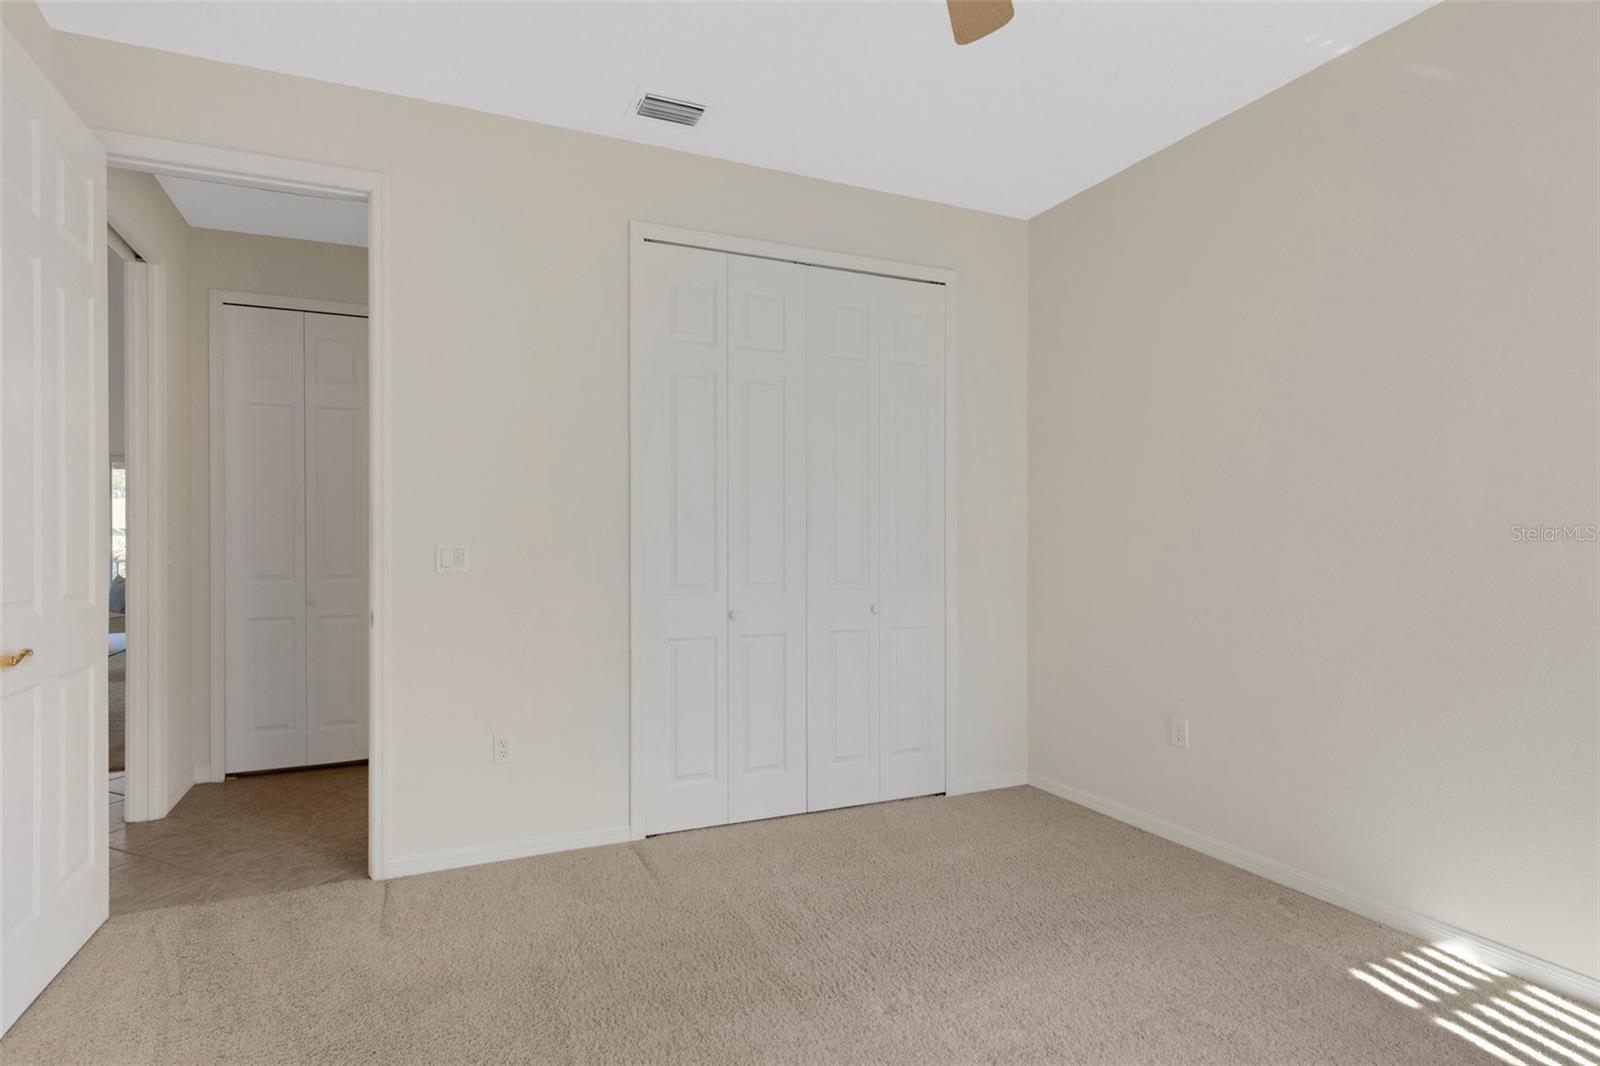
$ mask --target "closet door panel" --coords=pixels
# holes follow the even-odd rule
[[[879,799],[878,506],[878,278],[813,267],[807,270],[808,434],[808,809],[817,810],[869,802]]]
[[[806,809],[806,696],[805,267],[732,255],[728,258],[729,364],[728,494],[729,504],[729,821],[789,815]]]
[[[880,280],[880,394],[883,458],[882,488],[879,494],[882,658],[880,679],[883,707],[881,726],[882,800],[942,792],[945,784],[944,390],[945,354],[944,287],[886,278]]]
[[[639,719],[637,742],[640,828],[646,835],[721,823],[728,819],[728,518],[727,495],[728,347],[727,256],[721,253],[651,243],[643,249],[634,277],[632,333],[634,555],[636,572],[633,708]]]
[[[226,769],[232,773],[301,765],[306,762],[305,563],[305,403],[303,315],[298,312],[230,305],[224,308],[225,480],[226,615],[224,625],[226,692]]]
[[[367,319],[357,317],[309,313],[304,316],[306,397],[306,469],[307,761],[313,764],[359,760],[368,757],[367,686],[368,610]]]

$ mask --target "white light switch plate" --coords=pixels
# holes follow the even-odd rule
[[[436,544],[436,574],[465,574],[469,572],[469,562],[467,546],[462,543],[449,543],[441,542]]]

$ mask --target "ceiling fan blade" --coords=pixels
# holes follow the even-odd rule
[[[1012,0],[947,0],[950,18],[955,41],[958,45],[966,45],[982,38],[1007,24],[1012,19],[1014,12]]]

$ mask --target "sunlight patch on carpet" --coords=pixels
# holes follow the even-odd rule
[[[1441,947],[1421,945],[1414,951],[1402,952],[1348,971],[1350,975],[1394,1002],[1412,1010],[1435,1009],[1432,1022],[1508,1066],[1600,1066],[1600,1014],[1539,987],[1519,981],[1486,963],[1470,961]]]

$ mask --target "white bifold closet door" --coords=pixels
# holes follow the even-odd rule
[[[817,810],[932,793],[944,790],[945,669],[944,532],[944,289],[924,283],[814,268],[808,275],[809,401],[809,809]]]
[[[367,381],[368,322],[361,317],[310,313],[304,315],[306,372],[306,669],[306,763],[317,764],[366,759],[368,752],[368,537],[369,527]]]
[[[225,475],[225,700],[226,770],[240,772],[362,759],[367,756],[367,324],[364,318],[239,305],[224,306]]]
[[[640,716],[638,752],[649,801],[642,805],[647,834],[805,811],[805,686],[804,275],[799,266],[674,246],[653,245],[636,278],[633,324],[639,357],[634,376],[636,562],[642,595],[635,600],[637,635],[634,708]]]
[[[878,277],[819,269],[808,275],[809,389],[809,638],[812,650],[808,675],[809,810],[817,810],[876,801],[880,795],[879,751],[880,625],[878,534],[880,527],[878,441]]]
[[[806,268],[794,264],[729,255],[729,439],[728,456],[729,540],[729,822],[797,813],[806,810],[806,633],[805,326]]]
[[[636,259],[633,296],[634,752],[641,833],[648,834],[943,791],[944,785],[944,332],[943,287],[667,244],[648,243]]]
[[[879,415],[878,574],[879,676],[880,800],[892,800],[945,790],[945,624],[945,288],[885,277],[879,280]]]

